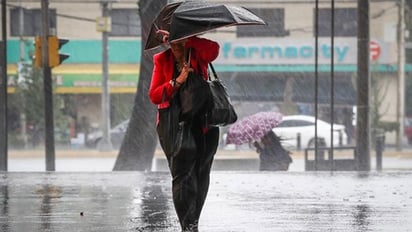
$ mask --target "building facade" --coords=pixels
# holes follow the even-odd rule
[[[249,113],[252,104],[260,110],[276,107],[286,114],[298,113],[313,114],[313,106],[315,102],[315,90],[319,94],[317,99],[324,118],[331,112],[331,93],[338,117],[342,109],[351,108],[356,105],[356,77],[357,63],[357,1],[342,0],[336,1],[334,14],[335,20],[334,47],[331,49],[331,1],[319,1],[318,49],[315,48],[315,2],[306,0],[288,1],[234,1],[213,1],[245,6],[267,21],[267,26],[244,26],[223,28],[204,36],[218,41],[221,47],[220,55],[214,63],[220,77],[225,83],[233,100],[239,109],[240,115]],[[71,41],[60,50],[71,55],[63,64],[53,69],[55,93],[75,96],[77,104],[76,109],[76,120],[86,117],[89,122],[97,128],[101,122],[102,58],[102,34],[99,30],[102,14],[102,4],[98,1],[85,0],[79,1],[50,1],[50,24],[59,38],[65,38]],[[141,28],[137,1],[119,0],[110,4],[111,16],[109,39],[109,77],[110,93],[130,102],[136,93],[141,56],[153,54],[142,51]],[[371,79],[387,88],[379,105],[382,120],[396,121],[397,104],[398,54],[397,30],[399,19],[399,4],[395,1],[371,1],[370,15],[371,55]],[[9,87],[8,92],[12,95],[19,76],[19,63],[30,62],[34,49],[32,39],[41,33],[41,6],[39,1],[11,0],[8,4],[8,44],[7,48]],[[318,62],[318,88],[315,87],[315,62]],[[333,73],[331,73],[332,49],[334,62]],[[394,140],[394,134],[389,134],[388,141]],[[411,68],[406,65],[406,72]]]

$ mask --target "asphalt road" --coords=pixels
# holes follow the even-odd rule
[[[360,231],[365,232],[412,231],[412,187],[411,182],[412,172],[401,171],[393,172],[280,172],[232,171],[228,172],[218,171],[212,173],[209,194],[200,221],[200,232],[291,232]],[[60,172],[10,172],[0,174],[0,227],[2,232],[66,232],[70,231],[81,232],[121,232],[125,231],[170,232],[180,231],[171,199],[171,178],[167,172],[106,172],[82,173]]]

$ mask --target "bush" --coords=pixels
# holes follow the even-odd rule
[[[378,128],[380,128],[384,130],[386,132],[398,131],[399,125],[399,123],[395,122],[384,121],[380,121],[378,124]]]
[[[22,134],[17,133],[13,132],[15,133],[9,133],[8,136],[8,147],[14,149],[21,149],[25,148],[24,140],[21,135]]]

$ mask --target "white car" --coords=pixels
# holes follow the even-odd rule
[[[300,135],[300,143],[302,149],[315,146],[315,117],[311,116],[303,115],[290,115],[288,116],[283,116],[282,121],[279,125],[272,129],[275,133],[275,134],[281,137],[283,146],[290,148],[298,148],[298,135]],[[319,119],[317,121],[317,136],[319,141],[322,141],[322,144],[318,144],[318,146],[323,145],[330,148],[331,132],[331,124],[328,123]],[[347,135],[345,131],[345,126],[338,124],[334,124],[333,129],[333,143],[335,147],[340,146],[347,145]]]
[[[127,129],[129,123],[129,119],[128,119],[113,127],[110,131],[111,142],[113,146],[113,148],[118,149],[119,149],[121,145]],[[103,132],[100,130],[89,134],[87,137],[87,144],[86,144],[88,147],[97,148],[103,137]]]

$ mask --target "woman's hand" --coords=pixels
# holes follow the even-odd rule
[[[191,69],[187,63],[184,63],[184,64],[181,71],[179,75],[176,79],[177,86],[178,84],[179,86],[183,84],[187,80],[189,72],[192,72],[193,71],[192,67]]]
[[[162,36],[162,42],[164,43],[168,42],[169,37],[170,33],[168,31],[164,30],[157,30],[156,32],[157,34],[161,34]]]

